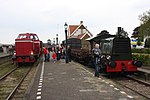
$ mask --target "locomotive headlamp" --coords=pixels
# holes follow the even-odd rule
[[[133,61],[132,64],[138,67],[141,67],[142,66],[142,62],[140,61]]]
[[[31,55],[33,55],[33,51],[31,51]]]
[[[112,57],[108,55],[106,56],[107,60],[110,60],[111,58]]]
[[[104,55],[99,56],[102,58],[104,58]]]
[[[116,62],[114,61],[110,61],[109,64],[110,67],[115,68],[116,66]]]

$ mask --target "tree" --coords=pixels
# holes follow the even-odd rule
[[[141,23],[139,33],[140,31],[140,36],[142,37],[146,36],[150,36],[150,10],[143,13],[144,14],[139,15],[139,19]]]

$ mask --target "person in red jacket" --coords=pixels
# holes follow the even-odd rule
[[[44,57],[44,61],[45,63],[47,59],[47,55],[48,51],[46,47],[43,48]]]
[[[54,63],[56,62],[56,54],[53,50],[52,54],[52,58]]]

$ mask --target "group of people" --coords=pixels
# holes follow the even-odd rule
[[[45,58],[44,61],[47,62],[45,61],[50,61],[52,59],[54,63],[58,60],[62,59],[60,58],[65,58],[66,57],[66,53],[64,52],[66,52],[64,47],[60,46],[62,47],[57,46],[55,47],[53,47],[49,49],[45,48],[43,48],[44,58]],[[99,44],[95,44],[95,48],[92,49],[92,51],[94,58],[95,72],[95,77],[99,77],[100,63],[100,58],[101,54],[100,45]],[[67,53],[68,61],[71,62],[71,49],[69,45],[68,45],[67,49]]]
[[[44,62],[48,62],[46,61],[50,62],[48,61],[53,60],[54,64],[56,61],[56,53],[54,48],[51,48],[51,50],[47,50],[49,49],[45,47],[43,49],[44,58]]]
[[[45,62],[52,60],[54,63],[62,58],[63,60],[66,56],[66,51],[64,47],[62,45],[60,46],[57,45],[57,46],[49,48],[44,47],[43,49],[44,59]],[[68,44],[67,51],[68,56],[67,56],[70,63],[71,61],[71,49],[69,45]]]

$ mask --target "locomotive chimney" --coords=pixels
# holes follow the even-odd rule
[[[121,27],[118,27],[118,33],[120,33],[122,29]]]
[[[80,21],[80,24],[83,24],[83,21]]]
[[[81,34],[83,34],[83,27],[81,27]],[[83,25],[83,21],[80,21],[80,25]]]

